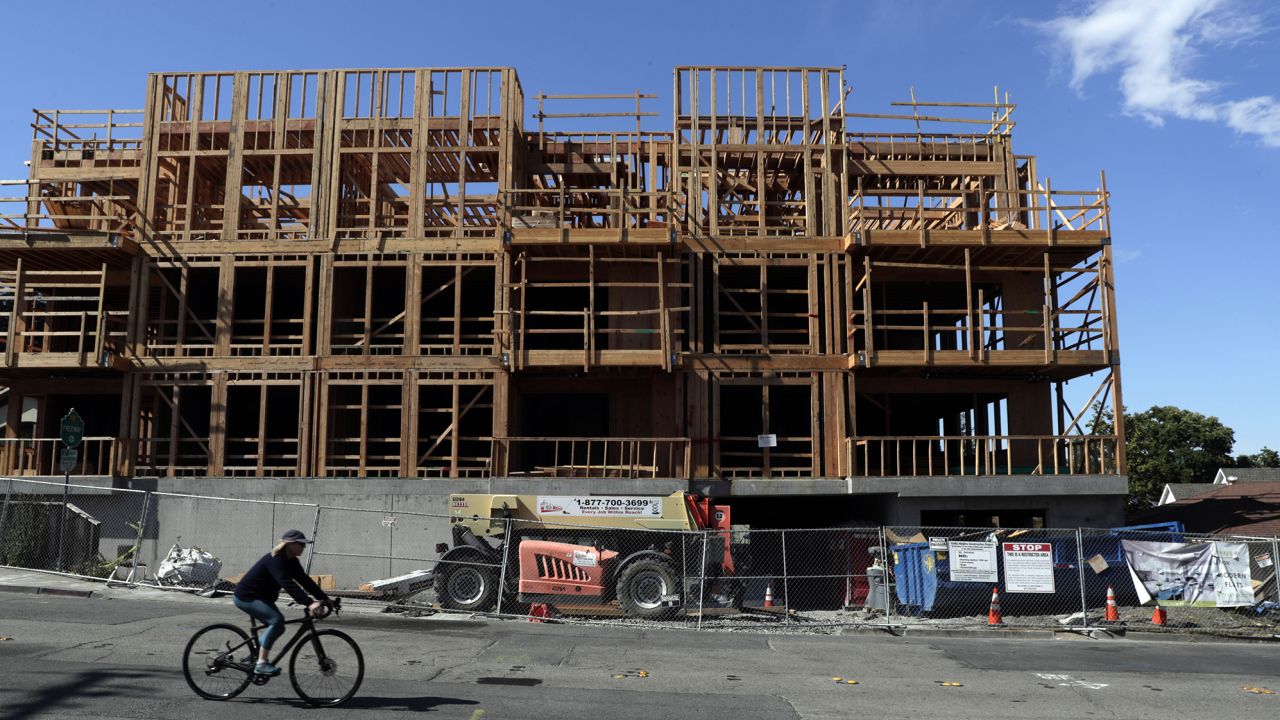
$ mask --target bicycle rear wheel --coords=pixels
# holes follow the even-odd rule
[[[290,658],[290,679],[296,693],[307,703],[317,706],[337,706],[351,698],[357,691],[363,680],[364,664],[362,653],[353,639],[338,630],[326,629],[311,633],[297,645]]]
[[[222,700],[233,698],[242,692],[251,682],[251,670],[245,670],[244,666],[252,666],[254,648],[247,633],[239,627],[231,624],[214,624],[201,629],[188,642],[183,654],[183,672],[188,684],[194,692],[205,699]]]

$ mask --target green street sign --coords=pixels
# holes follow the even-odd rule
[[[84,420],[76,413],[75,409],[71,409],[66,416],[62,419],[60,429],[60,437],[62,441],[67,447],[72,448],[77,447],[82,441],[84,434]]]
[[[78,452],[75,448],[64,448],[60,451],[59,464],[60,471],[64,473],[68,473],[75,468],[79,461]]]

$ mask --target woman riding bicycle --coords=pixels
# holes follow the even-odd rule
[[[311,541],[299,530],[288,530],[281,536],[281,540],[271,551],[256,562],[237,584],[233,596],[233,605],[266,625],[259,637],[260,648],[254,671],[259,674],[270,676],[280,675],[281,670],[268,661],[268,651],[284,630],[284,617],[275,604],[282,587],[296,603],[306,606],[311,617],[323,617],[330,599],[306,573],[298,559]]]

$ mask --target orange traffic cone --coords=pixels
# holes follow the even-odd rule
[[[770,580],[766,588],[766,592],[764,598],[764,603],[763,607],[768,608],[774,607],[772,585],[772,580]]]
[[[549,605],[542,603],[537,603],[530,606],[529,621],[539,623],[546,622],[550,615]]]
[[[1002,626],[1003,624],[998,591],[998,587],[993,587],[992,597],[990,603],[988,619],[988,626]]]
[[[1108,584],[1106,600],[1106,608],[1105,621],[1110,622],[1118,622],[1120,619],[1114,590],[1112,586]]]
[[[1165,610],[1157,604],[1155,607],[1151,621],[1155,625],[1164,626],[1167,622],[1167,614]]]

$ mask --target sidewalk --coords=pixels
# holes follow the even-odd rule
[[[851,625],[833,628],[823,635],[842,636],[871,636],[913,638],[972,638],[983,637],[1005,640],[1045,639],[1144,640],[1168,641],[1272,643],[1278,641],[1280,637],[1216,635],[1165,631],[1155,632],[1136,627],[1089,628],[1005,627],[897,625],[888,627]],[[118,599],[191,603],[195,605],[228,602],[227,593],[211,599],[178,589],[164,590],[147,587],[133,587],[119,583],[109,586],[104,582],[87,580],[46,572],[0,567],[0,593],[22,593],[98,599]],[[423,617],[386,612],[386,604],[348,599],[344,603],[344,614],[437,622],[476,621],[502,623],[520,619],[490,618],[463,613],[437,612]],[[726,631],[735,634],[779,637],[811,635],[803,624],[789,626],[782,625],[749,629],[737,628]],[[692,630],[685,626],[636,625],[590,622],[576,623],[569,621],[564,625],[628,627],[645,630]],[[726,629],[708,627],[698,632],[725,633]]]
[[[198,597],[190,593],[159,590],[151,588],[135,588],[117,583],[109,587],[105,582],[98,582],[45,572],[0,567],[0,592],[10,592],[55,595],[90,598],[151,599],[173,601],[207,602],[207,598]]]

